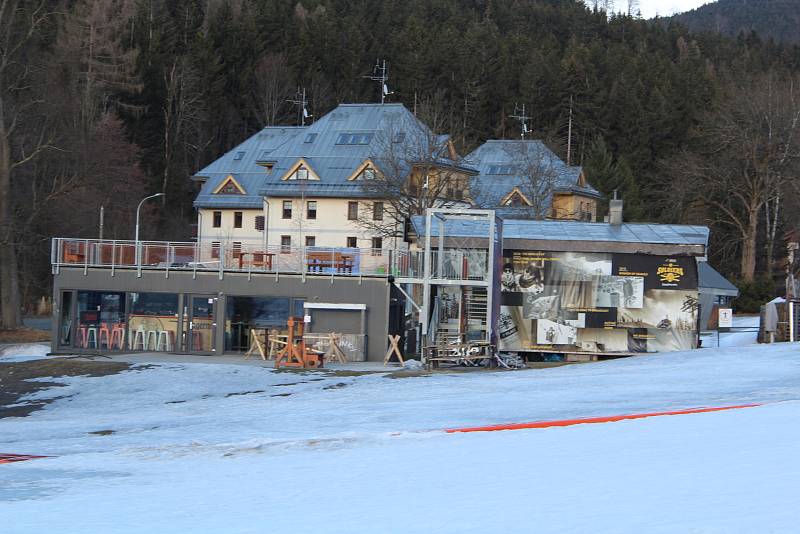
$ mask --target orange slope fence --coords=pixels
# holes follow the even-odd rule
[[[0,453],[0,464],[3,464],[43,458],[48,458],[48,456],[27,455],[9,454]]]
[[[494,431],[529,429],[571,426],[575,425],[605,423],[654,417],[690,414],[722,411],[758,407],[762,404],[747,404],[731,406],[697,408],[660,412],[642,413],[600,417],[580,418],[571,419],[504,424],[484,426],[444,429],[448,433],[485,432]]]

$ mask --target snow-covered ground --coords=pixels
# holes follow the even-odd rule
[[[42,343],[29,343],[25,344],[16,344],[0,347],[0,363],[16,362],[40,359],[46,356],[50,351],[50,346]]]
[[[757,340],[760,317],[756,316],[734,316],[733,321],[733,330],[726,332],[714,332],[701,336],[703,347],[738,347],[756,344]]]
[[[0,419],[0,452],[55,456],[47,459],[0,465],[0,514],[3,532],[587,532],[796,532],[800,521],[800,463],[795,452],[800,435],[800,345],[778,344],[646,356],[543,370],[462,373],[392,378],[384,374],[344,376],[320,372],[274,372],[270,367],[188,363],[141,366],[117,375],[56,379],[66,385],[31,396],[60,398],[29,417]],[[757,408],[558,428],[446,435],[441,428],[606,415],[764,402]]]

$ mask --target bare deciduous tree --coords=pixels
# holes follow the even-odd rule
[[[405,223],[411,216],[424,214],[426,209],[432,207],[450,207],[469,204],[468,189],[469,171],[465,168],[461,159],[455,152],[447,136],[439,135],[412,116],[401,115],[387,124],[377,133],[378,139],[370,159],[375,164],[374,172],[367,171],[359,178],[363,189],[368,196],[383,202],[383,210],[379,217],[375,217],[373,201],[363,202],[359,213],[359,224],[370,233],[389,238],[402,237]]]
[[[253,97],[255,113],[262,126],[271,126],[277,124],[283,115],[283,111],[287,109],[287,100],[292,94],[293,87],[291,81],[293,77],[290,71],[285,53],[268,53],[259,60],[254,73],[254,80]]]
[[[25,54],[30,54],[41,29],[50,16],[44,1],[32,3],[15,0],[0,0],[0,283],[2,328],[11,329],[21,326],[19,275],[16,234],[12,206],[12,175],[20,167],[34,160],[49,146],[47,129],[40,127],[38,135],[19,135],[22,127],[38,100],[29,87],[32,66]]]
[[[732,77],[724,84],[722,104],[708,115],[706,122],[698,128],[698,141],[705,150],[695,153],[686,152],[673,160],[673,168],[694,183],[702,192],[702,200],[707,206],[711,221],[731,229],[741,247],[740,273],[744,280],[752,280],[755,274],[760,220],[763,211],[767,216],[766,233],[769,265],[774,247],[781,195],[789,183],[795,182],[800,172],[800,99],[798,80],[782,78],[773,72],[748,78]]]

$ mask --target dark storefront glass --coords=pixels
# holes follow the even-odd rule
[[[125,318],[126,304],[125,293],[113,292],[79,291],[77,299],[77,326],[73,345],[77,348],[103,350],[122,350],[125,345]]]
[[[175,345],[177,339],[179,314],[178,301],[178,295],[166,293],[130,293],[131,308],[128,329],[129,348],[133,350],[148,351],[171,351],[176,350]]]
[[[225,351],[246,351],[250,344],[250,329],[275,331],[285,334],[287,321],[292,311],[296,315],[302,315],[303,300],[280,297],[240,297],[232,296],[227,299],[225,339]]]

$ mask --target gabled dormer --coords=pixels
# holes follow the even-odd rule
[[[301,158],[295,163],[289,169],[281,178],[281,180],[287,180],[291,181],[294,180],[303,181],[312,180],[319,181],[320,179],[308,162],[305,159]]]
[[[360,165],[354,171],[348,178],[349,181],[360,180],[370,181],[380,177],[380,172],[376,168],[373,162],[369,158]]]
[[[246,195],[247,193],[245,189],[240,185],[232,175],[228,175],[213,191],[212,194],[217,195]]]
[[[505,195],[501,201],[501,206],[518,207],[528,207],[532,206],[532,202],[528,198],[518,187],[514,187],[507,195]]]

